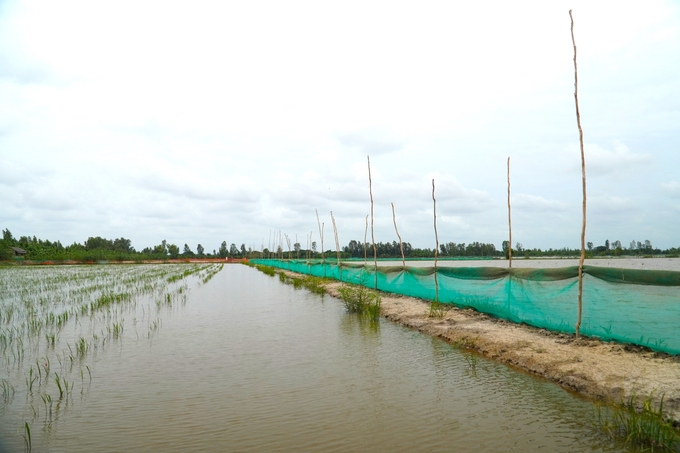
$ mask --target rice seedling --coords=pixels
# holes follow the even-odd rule
[[[59,398],[62,399],[64,395],[64,389],[62,385],[63,384],[63,380],[59,377],[58,373],[55,372],[55,382],[58,388],[59,392]]]
[[[675,429],[670,421],[665,418],[663,412],[664,396],[662,395],[658,406],[655,410],[653,403],[653,395],[643,400],[640,408],[636,404],[637,399],[634,394],[627,401],[611,408],[607,407],[603,409],[601,405],[597,407],[597,427],[613,438],[619,438],[640,448],[644,449],[648,448],[652,451],[675,451],[675,446],[680,443],[680,433]]]
[[[148,332],[148,337],[150,338],[152,334],[156,333],[159,329],[161,326],[161,319],[159,318],[154,321],[149,323]]]
[[[76,349],[77,355],[81,358],[83,358],[87,353],[89,346],[85,338],[81,337],[76,341]]]
[[[3,400],[6,402],[13,396],[15,392],[14,388],[10,382],[3,378],[3,379],[0,380],[0,388],[2,388],[2,392]]]
[[[39,378],[36,376],[34,376],[33,367],[31,366],[29,370],[29,375],[26,379],[26,383],[29,395],[30,394],[31,394],[33,390],[33,386],[34,382]]]
[[[123,327],[122,323],[114,323],[113,326],[112,330],[112,334],[114,339],[118,339],[122,333],[123,331]]]
[[[25,451],[30,453],[32,450],[32,446],[31,433],[30,428],[28,422],[25,422],[24,427],[24,433],[23,435],[25,443]]]
[[[50,370],[50,364],[49,357],[45,357],[42,366],[45,372],[47,378],[49,376]]]
[[[49,394],[45,393],[41,395],[41,398],[45,406],[46,413],[47,413],[51,414],[52,410],[52,402],[53,404],[52,398]]]
[[[47,342],[47,346],[53,348],[55,347],[56,339],[56,334],[52,333],[50,334],[45,334],[45,337]]]

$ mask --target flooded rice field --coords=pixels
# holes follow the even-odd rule
[[[182,452],[190,451],[287,452],[409,451],[506,452],[636,451],[609,439],[593,427],[597,417],[594,404],[548,382],[460,350],[444,342],[383,320],[373,323],[345,312],[340,300],[296,289],[245,265],[155,265],[0,268],[0,451],[70,452],[143,451]]]

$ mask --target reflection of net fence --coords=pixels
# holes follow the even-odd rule
[[[584,266],[584,298],[582,334],[603,339],[636,344],[672,354],[680,354],[680,272],[610,268]],[[439,301],[463,307],[469,307],[500,318],[560,332],[573,333],[577,314],[576,306],[578,266],[552,269],[504,268],[486,267],[464,268],[438,268]],[[435,297],[434,268],[392,267],[379,267],[376,275],[374,266],[344,262],[341,267],[334,263],[319,261],[307,261],[253,260],[258,263],[305,274],[331,278],[372,287],[376,278],[378,290],[431,300]]]

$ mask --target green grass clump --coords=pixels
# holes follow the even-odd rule
[[[256,265],[255,267],[260,271],[272,277],[276,275],[276,270],[272,267],[261,265]]]
[[[443,318],[446,312],[446,305],[442,303],[438,300],[433,300],[430,304],[429,312],[428,316],[432,318],[436,318],[440,319]]]
[[[351,313],[356,313],[367,317],[372,320],[376,320],[380,318],[381,302],[381,296],[375,291],[360,285],[343,285],[338,291],[347,311]]]
[[[326,293],[326,283],[328,283],[328,279],[312,276],[295,276],[291,277],[286,277],[285,280],[286,283],[292,283],[295,289],[305,288],[314,293],[322,295]]]
[[[642,401],[642,406],[639,410],[635,405],[636,398],[633,394],[628,401],[613,408],[603,411],[602,406],[598,408],[598,426],[612,437],[623,438],[626,442],[651,451],[676,451],[674,447],[680,443],[680,434],[663,415],[663,395],[657,409],[653,409],[652,396]]]
[[[326,293],[326,284],[332,280],[330,279],[308,275],[287,275],[285,271],[276,269],[268,266],[256,265],[257,269],[266,274],[272,276],[278,275],[280,282],[287,284],[292,284],[295,289],[305,288],[314,293],[322,295]]]

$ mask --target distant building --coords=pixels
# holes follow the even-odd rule
[[[26,255],[27,254],[26,250],[23,249],[18,247],[11,247],[11,251],[12,250],[15,257],[22,257]]]

